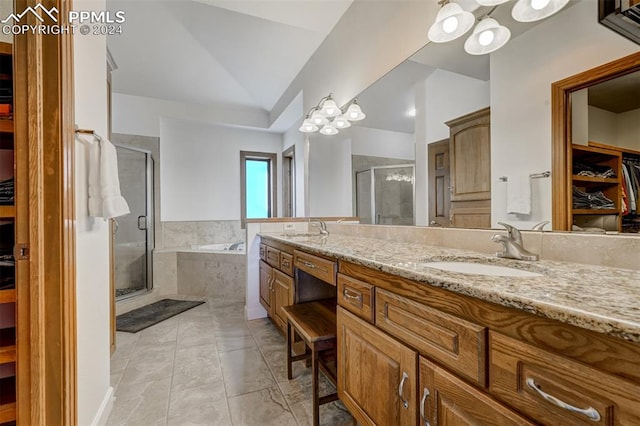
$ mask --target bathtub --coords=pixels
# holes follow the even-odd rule
[[[245,242],[240,242],[238,243],[224,243],[214,244],[196,245],[192,245],[190,249],[201,252],[234,252],[245,254]]]

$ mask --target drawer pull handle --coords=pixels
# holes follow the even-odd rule
[[[287,269],[290,265],[289,261],[287,260],[283,260],[282,262],[282,266],[285,267],[287,267]]]
[[[409,405],[409,401],[403,398],[403,389],[405,382],[409,377],[407,373],[403,372],[402,378],[398,388],[398,395],[402,403],[403,408],[408,409]]]
[[[354,301],[358,303],[361,307],[362,305],[362,294],[355,294],[357,295],[352,294],[345,288],[343,291],[343,296],[348,300]]]
[[[430,391],[425,387],[424,389],[423,396],[421,400],[420,413],[421,417],[424,422],[424,426],[430,426],[430,422],[428,420],[425,415],[425,406],[426,400],[430,395]]]
[[[528,387],[535,391],[543,398],[547,401],[561,408],[566,410],[584,415],[594,422],[602,419],[598,411],[592,407],[585,409],[578,408],[566,403],[559,399],[541,390],[535,382],[533,378],[527,378],[526,383]]]
[[[301,263],[305,266],[309,268],[311,268],[313,269],[317,267],[312,263],[302,260],[301,259]]]

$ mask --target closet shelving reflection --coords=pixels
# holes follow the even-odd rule
[[[613,208],[572,208],[572,223],[582,226],[591,226],[602,227],[608,231],[631,232],[639,232],[628,225],[635,222],[637,216],[626,214],[623,221],[622,197],[623,193],[622,162],[626,159],[633,159],[640,160],[640,152],[590,141],[588,145],[573,145],[572,153],[574,170],[572,177],[572,186],[585,193],[594,194],[600,191],[607,198],[613,202]],[[613,175],[605,177],[597,176],[586,176],[576,173],[580,163],[602,169],[611,168]],[[608,222],[606,216],[610,216]]]

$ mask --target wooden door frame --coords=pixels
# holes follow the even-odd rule
[[[571,125],[571,93],[608,80],[640,70],[640,52],[638,52],[585,71],[553,83],[551,87],[552,94],[552,225],[554,230],[566,231],[571,229],[572,187],[571,179],[572,174]]]
[[[17,288],[18,307],[17,412],[19,424],[77,425],[77,371],[76,314],[74,157],[75,143],[74,115],[73,44],[72,35],[42,35],[29,33],[14,36],[14,116],[16,145],[24,149],[24,166],[29,167],[25,182],[17,182],[26,197],[16,206],[27,228],[18,224],[16,243],[28,244],[29,259],[17,261],[18,270],[25,279],[18,279]],[[21,11],[39,4],[49,9],[56,7],[59,12],[57,25],[68,25],[68,13],[72,8],[72,0],[14,0],[15,11]],[[24,16],[28,24],[39,24],[32,14]]]

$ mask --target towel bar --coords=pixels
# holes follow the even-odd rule
[[[546,178],[551,176],[551,172],[549,171],[545,171],[545,172],[530,174],[529,177],[533,179],[538,178]],[[506,182],[508,181],[508,177],[506,176],[500,176],[498,179],[499,181]]]

